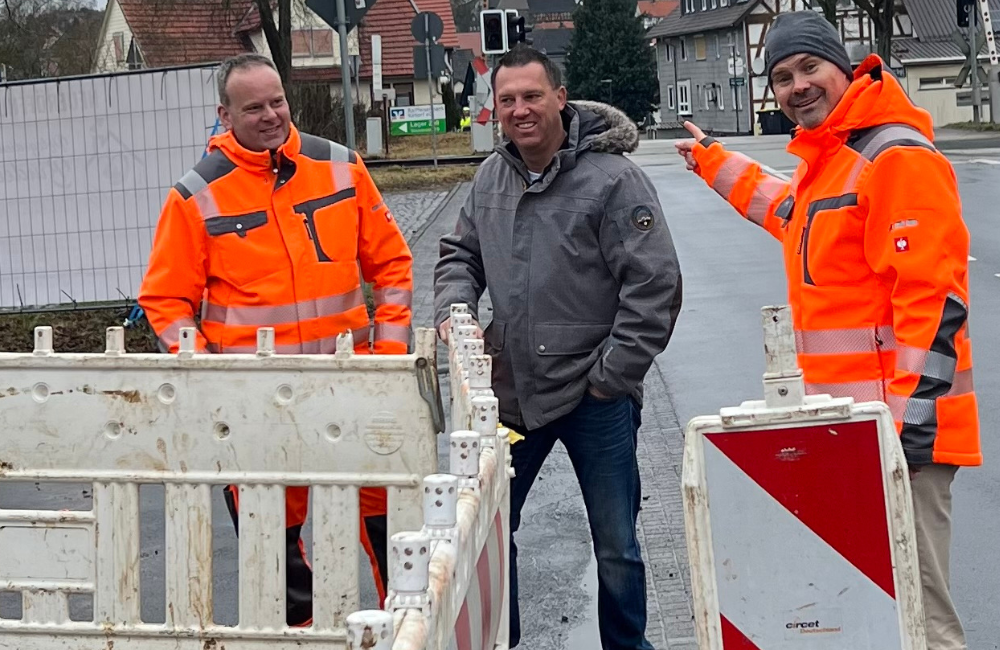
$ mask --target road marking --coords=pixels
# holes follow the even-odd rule
[[[1000,273],[996,273],[998,274],[995,274],[996,277],[1000,278]]]
[[[982,158],[980,159],[973,159],[969,160],[969,164],[979,164],[996,165],[1000,165],[1000,160],[994,159]]]
[[[968,257],[968,261],[972,262],[977,261],[976,258],[970,255]]]
[[[761,163],[758,163],[763,171],[782,180],[789,181],[792,179],[783,173],[773,168],[768,166]]]

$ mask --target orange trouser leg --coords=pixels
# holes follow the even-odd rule
[[[291,626],[309,625],[312,617],[312,571],[307,559],[300,533],[308,511],[308,487],[288,487],[286,491],[286,562],[287,624]],[[369,559],[381,607],[385,600],[387,588],[386,493],[383,488],[364,488],[359,491],[361,495],[360,514],[360,540]],[[239,530],[238,522],[239,496],[237,487],[232,485],[225,488],[224,495],[238,536]]]

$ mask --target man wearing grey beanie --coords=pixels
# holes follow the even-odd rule
[[[749,221],[765,229],[782,243],[799,360],[807,393],[853,398],[857,402],[881,401],[889,404],[909,467],[928,650],[968,650],[964,631],[950,594],[951,486],[959,468],[982,465],[977,402],[972,380],[972,350],[967,326],[969,309],[968,268],[969,234],[962,217],[956,177],[949,161],[934,147],[931,115],[914,105],[879,56],[871,54],[854,70],[835,29],[819,13],[806,11],[779,14],[765,38],[765,69],[779,107],[798,127],[786,150],[803,160],[790,182],[767,173],[756,161],[729,151],[690,122],[684,124],[695,139],[676,143],[677,150],[691,169]]]

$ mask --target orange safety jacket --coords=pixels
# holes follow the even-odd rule
[[[863,61],[844,97],[822,125],[812,130],[799,130],[786,149],[802,159],[790,183],[768,173],[744,155],[729,152],[711,138],[704,138],[693,150],[699,175],[746,218],[782,241],[799,360],[808,393],[852,397],[858,401],[884,401],[890,405],[909,464],[981,465],[982,461],[976,397],[973,388],[971,343],[968,330],[968,269],[969,233],[962,219],[956,174],[947,159],[934,148],[931,118],[927,112],[914,106],[876,54]]]
[[[274,327],[276,353],[333,354],[338,334],[351,331],[357,353],[405,354],[409,349],[412,294],[412,255],[402,233],[364,165],[354,152],[339,144],[298,131],[293,125],[288,140],[274,153],[243,149],[231,132],[212,137],[205,157],[168,192],[138,300],[165,350],[177,352],[181,327],[194,327],[196,306],[202,304],[196,347],[199,352],[252,353],[257,350],[257,328]],[[287,489],[287,526],[302,525],[307,514],[308,488]],[[386,514],[385,489],[361,489],[361,512],[364,517]],[[372,329],[361,283],[362,277],[374,283],[375,315]]]

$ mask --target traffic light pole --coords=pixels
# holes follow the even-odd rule
[[[431,45],[432,43],[430,35],[429,14],[424,12],[424,25],[425,37],[424,46],[425,46],[427,77],[429,94],[431,123],[431,133],[433,157],[433,163],[435,170],[438,166],[436,139],[436,122],[434,108],[434,91],[433,76],[431,66]],[[337,0],[342,3],[345,0]]]
[[[970,17],[968,30],[969,34],[970,54],[970,76],[972,84],[972,97],[973,123],[978,125],[981,121],[980,115],[981,99],[981,81],[979,77],[978,56],[979,47],[977,43],[978,17],[979,12],[977,7],[973,7],[970,12]]]
[[[989,59],[989,75],[990,107],[990,121],[994,124],[1000,123],[1000,59],[998,55],[988,0],[978,0],[978,11],[983,21]]]
[[[343,97],[345,116],[346,146],[353,151],[356,147],[353,110],[353,105],[350,90],[350,81],[347,27],[345,0],[337,0],[338,31],[340,51]]]

